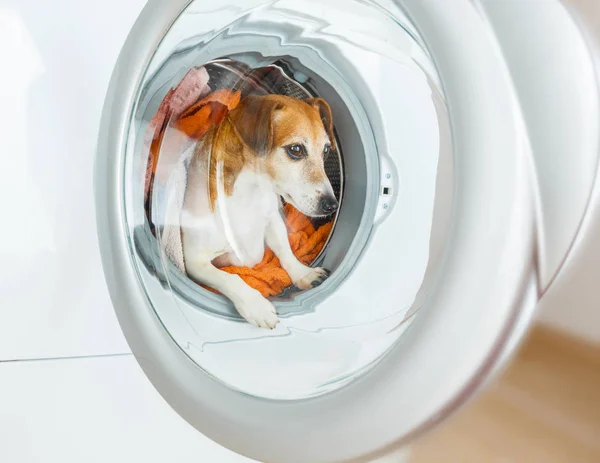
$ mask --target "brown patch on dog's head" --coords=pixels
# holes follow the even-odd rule
[[[327,132],[331,144],[332,150],[336,151],[336,141],[334,133],[333,118],[331,109],[328,103],[322,98],[311,98],[304,101],[318,110],[324,127]]]
[[[274,112],[284,107],[283,103],[277,98],[271,98],[268,96],[249,96],[244,99],[237,108],[232,111],[229,116],[232,125],[243,143],[258,156],[265,156],[272,150],[274,137]]]

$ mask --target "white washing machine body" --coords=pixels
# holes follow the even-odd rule
[[[50,5],[19,1],[0,6],[0,38],[13,72],[3,74],[3,99],[10,104],[0,127],[8,148],[2,151],[5,168],[0,186],[6,225],[2,234],[2,255],[6,264],[0,286],[0,382],[2,389],[0,431],[12,437],[0,452],[4,460],[24,462],[67,455],[74,461],[195,460],[199,454],[210,455],[212,461],[241,461],[245,459],[206,439],[176,414],[222,445],[261,461],[315,461],[372,460],[408,443],[412,437],[446,418],[491,377],[525,332],[540,297],[543,310],[555,313],[566,307],[598,307],[600,297],[592,278],[600,269],[599,219],[597,181],[599,146],[598,26],[587,9],[595,6],[583,0],[526,2],[527,8],[493,0],[473,2],[399,2],[431,54],[448,100],[456,151],[450,163],[439,163],[438,180],[460,173],[461,182],[446,184],[456,195],[437,204],[453,206],[456,215],[449,218],[439,206],[432,219],[456,228],[436,241],[425,283],[432,286],[414,323],[369,374],[330,394],[292,404],[248,397],[212,379],[173,343],[145,298],[133,266],[123,226],[122,193],[123,144],[144,71],[161,40],[188,1],[151,1],[142,13],[145,1],[88,5],[66,0]],[[500,221],[494,230],[481,218],[487,209]],[[176,412],[155,392],[138,367],[138,363]],[[478,134],[468,133],[475,120],[487,122]],[[498,109],[494,115],[476,103],[483,100]],[[98,170],[93,174],[98,135],[100,139]],[[589,323],[592,337],[600,330],[598,320]],[[133,28],[118,63],[116,56]],[[108,90],[103,123],[99,117]],[[493,307],[484,318],[480,305]],[[303,436],[310,429],[310,446]],[[483,284],[471,286],[476,276]],[[490,146],[490,138],[503,143]]]

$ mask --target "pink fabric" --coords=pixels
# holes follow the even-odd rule
[[[170,121],[179,117],[184,111],[212,91],[208,85],[209,76],[204,67],[199,68],[192,68],[175,88],[170,90],[165,97],[155,115],[148,125],[144,138],[143,149],[143,153],[150,154],[151,149],[151,144],[161,131],[164,125]],[[155,160],[149,157],[145,175],[145,182],[144,191],[146,200],[149,193]]]

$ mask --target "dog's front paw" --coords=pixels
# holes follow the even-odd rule
[[[274,305],[266,299],[257,291],[253,291],[248,294],[239,302],[235,304],[236,308],[242,317],[247,320],[250,324],[262,328],[273,329],[278,325],[279,321]]]
[[[328,270],[323,268],[313,268],[307,267],[307,272],[295,280],[293,282],[296,287],[300,289],[305,290],[311,289],[321,285],[330,275],[332,273]]]

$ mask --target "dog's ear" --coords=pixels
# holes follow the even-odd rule
[[[332,150],[336,150],[336,140],[334,134],[333,125],[333,121],[331,109],[329,105],[324,99],[320,98],[311,98],[304,101],[318,110],[325,129],[328,135],[331,144]]]
[[[283,103],[270,98],[262,96],[247,96],[230,114],[230,120],[238,136],[245,145],[261,156],[268,154],[273,147],[274,138],[273,127],[273,120],[275,111],[283,108]]]

